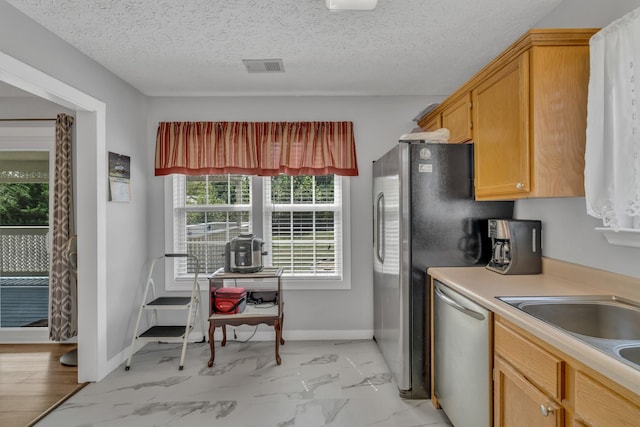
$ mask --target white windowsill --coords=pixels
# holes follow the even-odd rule
[[[347,290],[351,288],[349,280],[318,279],[306,278],[282,277],[282,284],[283,290]],[[256,280],[248,279],[237,280],[237,286],[242,286],[251,282],[250,287],[254,289],[272,289],[275,285],[275,280],[263,279]],[[193,285],[193,279],[186,279],[177,279],[172,282],[166,287],[166,291],[190,291]],[[199,278],[200,287],[202,291],[208,289],[209,283],[208,278]]]
[[[617,231],[610,228],[602,227],[596,227],[595,230],[601,232],[607,240],[609,244],[623,246],[633,247],[640,248],[640,229],[632,229],[622,228]]]

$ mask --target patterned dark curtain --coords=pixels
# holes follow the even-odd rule
[[[52,246],[50,280],[50,311],[49,334],[51,341],[63,341],[77,334],[77,306],[76,278],[68,258],[68,247],[74,236],[72,164],[72,126],[75,118],[64,114],[58,114],[56,122],[56,135],[53,215],[51,220]]]

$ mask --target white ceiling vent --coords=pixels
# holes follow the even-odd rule
[[[242,61],[246,68],[249,73],[267,73],[284,72],[284,68],[282,59],[243,59]]]

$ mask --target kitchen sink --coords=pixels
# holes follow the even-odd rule
[[[618,350],[618,354],[624,359],[629,361],[637,365],[640,365],[640,345],[634,346],[623,347]]]
[[[555,296],[533,297],[498,297],[498,299],[507,303],[532,316],[572,335],[623,362],[640,370],[640,304],[635,302],[614,296],[601,296]]]
[[[598,300],[589,302],[540,302],[522,303],[517,307],[537,318],[567,331],[598,338],[609,339],[640,340],[640,308],[609,300]]]

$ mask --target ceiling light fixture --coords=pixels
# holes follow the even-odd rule
[[[375,9],[378,0],[326,0],[326,6],[329,10],[334,11],[346,10],[369,11]]]

